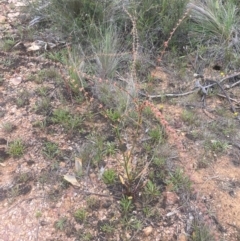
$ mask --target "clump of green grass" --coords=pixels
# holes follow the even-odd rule
[[[205,149],[208,150],[209,150],[215,153],[221,153],[225,151],[228,147],[229,145],[225,142],[218,140],[206,140],[204,144]]]
[[[14,140],[14,141],[9,143],[7,150],[7,152],[10,156],[15,157],[20,157],[24,154],[25,148],[25,146],[22,140],[18,139],[19,140]]]
[[[144,188],[145,194],[147,194],[149,196],[159,196],[160,194],[159,187],[150,180],[149,179],[145,187]]]
[[[198,51],[200,55],[206,57],[206,61],[214,61],[220,57],[226,67],[230,64],[234,64],[240,45],[238,38],[239,33],[240,29],[238,23],[240,19],[239,10],[235,2],[233,1],[221,1],[209,0],[204,2],[199,0],[197,1],[191,1],[188,5],[191,14],[190,21],[190,32],[189,36],[191,41],[193,45],[198,46]]]
[[[83,122],[84,119],[82,117],[75,115],[71,114],[67,109],[56,109],[53,113],[53,115],[51,119],[53,123],[57,124],[61,124],[67,131],[71,131],[79,129],[79,131],[81,130],[81,126]]]
[[[31,74],[27,77],[28,81],[33,81],[38,84],[42,84],[45,81],[54,80],[58,80],[60,77],[57,70],[55,68],[51,67],[52,68],[45,69],[38,71],[35,75]]]
[[[102,176],[104,183],[108,185],[111,185],[115,183],[117,176],[116,172],[112,169],[109,169],[105,170]]]
[[[106,223],[102,225],[100,229],[105,233],[108,234],[113,234],[115,229],[115,228],[112,224],[108,223]]]
[[[189,192],[191,187],[191,182],[188,176],[185,175],[183,170],[179,168],[178,168],[173,172],[169,172],[169,179],[165,182],[171,186],[172,186],[173,190],[178,191],[183,190]]]
[[[89,197],[88,199],[87,197],[86,204],[87,202],[87,206],[89,209],[93,209],[93,208],[99,205],[99,200],[93,197]]]
[[[191,235],[191,240],[194,241],[216,241],[215,237],[214,236],[211,232],[210,227],[203,223],[198,220],[195,220],[193,226],[193,231]]]
[[[22,90],[18,92],[16,99],[16,103],[18,108],[22,107],[29,104],[29,97],[30,95],[28,91],[26,90]]]
[[[116,110],[110,109],[108,110],[106,110],[106,114],[109,119],[113,122],[116,122],[120,120],[121,118],[121,113]]]
[[[114,155],[116,152],[117,151],[116,144],[112,142],[106,142],[104,146],[104,150],[103,153],[108,156],[109,155]]]
[[[49,98],[44,96],[45,97],[43,97],[36,101],[36,102],[33,108],[34,108],[35,113],[38,114],[46,115],[49,111],[51,107],[51,103]]]
[[[44,143],[43,147],[43,151],[42,151],[45,156],[51,159],[54,159],[59,153],[60,152],[57,144],[49,141],[48,141]]]
[[[77,222],[81,222],[81,223],[85,221],[87,217],[87,211],[83,208],[79,209],[77,209],[74,213],[74,217]]]
[[[48,93],[49,90],[48,89],[46,86],[42,86],[36,89],[36,93],[40,96],[46,97]]]
[[[67,217],[62,217],[57,221],[55,222],[54,227],[58,230],[62,231],[66,228],[67,222]]]
[[[197,119],[196,115],[192,112],[187,110],[184,110],[181,115],[182,120],[188,124],[188,125],[192,125],[196,124],[197,120]]]
[[[125,216],[131,213],[134,207],[133,204],[132,199],[128,199],[130,198],[124,196],[120,201],[120,207],[123,214]]]
[[[51,60],[54,61],[62,63],[65,63],[67,58],[67,50],[65,49],[61,49],[63,50],[52,52],[48,52],[46,53],[46,57]]]
[[[2,49],[4,51],[10,51],[15,44],[16,43],[14,39],[12,38],[7,38],[3,39],[0,43],[0,49]]]
[[[163,142],[165,139],[165,134],[163,128],[159,127],[152,129],[149,131],[149,135],[151,139],[154,143],[163,143]]]
[[[3,131],[7,133],[10,133],[14,130],[15,126],[10,122],[7,122],[3,123],[1,127],[2,127]]]

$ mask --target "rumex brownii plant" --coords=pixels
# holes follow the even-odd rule
[[[85,87],[85,81],[91,81],[94,85],[93,89],[98,91],[94,93],[99,97],[103,94],[99,94],[98,90],[105,91],[104,88],[110,89],[111,91],[105,92],[105,100],[104,105],[108,107],[104,114],[112,123],[112,126],[117,138],[119,146],[123,146],[125,142],[123,136],[129,135],[125,130],[127,121],[131,113],[135,112],[135,117],[131,120],[135,128],[130,140],[132,144],[125,150],[120,149],[122,168],[118,173],[119,180],[123,188],[123,195],[130,200],[135,200],[138,196],[139,192],[146,186],[145,190],[148,196],[151,192],[158,193],[158,187],[156,187],[153,181],[144,182],[144,180],[148,175],[148,168],[151,163],[151,160],[144,163],[143,159],[136,160],[136,150],[139,144],[139,136],[141,136],[142,130],[142,125],[144,121],[144,111],[147,107],[151,112],[154,118],[156,118],[166,133],[166,136],[170,137],[174,144],[181,148],[181,145],[178,137],[174,130],[169,125],[161,111],[149,100],[140,100],[137,96],[139,88],[139,83],[137,74],[136,65],[139,57],[138,53],[139,49],[139,42],[136,19],[136,16],[131,13],[123,5],[123,10],[129,18],[132,24],[132,61],[129,78],[123,85],[105,78],[108,76],[102,72],[94,72],[98,75],[92,75],[84,72],[82,68],[84,64],[80,64],[81,66],[80,70],[76,68],[75,60],[69,47],[68,50],[69,58],[74,68],[72,70],[78,77],[80,85],[79,90],[88,101],[92,102],[97,97],[91,96]],[[112,184],[116,181],[116,175],[113,169],[108,169],[103,175],[103,179],[106,184]],[[168,44],[176,30],[186,17],[188,12],[186,12],[171,33],[169,38],[165,44],[161,56],[162,57],[168,45]],[[116,99],[112,96],[117,93],[125,98],[125,104],[120,105],[125,107],[119,109],[120,98]],[[150,131],[151,138],[160,143],[159,138],[159,132],[157,138],[154,134],[157,132]],[[97,59],[97,65],[102,66],[101,61],[101,53]],[[113,106],[109,106],[109,100],[114,102]],[[70,82],[72,80],[66,80]]]

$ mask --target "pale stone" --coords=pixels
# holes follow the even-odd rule
[[[20,77],[16,77],[12,78],[9,80],[11,84],[12,83],[14,85],[19,85],[22,81],[22,77],[18,76]]]
[[[178,238],[178,241],[187,241],[188,240],[186,235],[184,234],[180,234]]]
[[[152,226],[149,226],[143,229],[143,231],[145,236],[149,236],[151,234],[153,230]]]
[[[4,16],[0,16],[0,24],[3,23],[5,23],[7,18]]]

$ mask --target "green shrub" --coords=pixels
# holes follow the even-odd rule
[[[20,157],[24,154],[25,148],[24,144],[23,144],[22,140],[16,140],[14,141],[9,143],[7,150],[7,153],[13,157]]]
[[[238,36],[240,32],[239,22],[240,18],[239,11],[235,2],[231,0],[229,1],[223,1],[209,0],[203,3],[203,2],[199,0],[197,1],[191,1],[188,5],[191,14],[190,23],[190,31],[189,35],[192,46],[198,50],[199,54],[205,57],[206,61],[212,61],[220,59],[225,65],[229,65],[231,61],[235,62],[237,57],[239,62],[238,54],[240,49],[240,43],[238,39]]]

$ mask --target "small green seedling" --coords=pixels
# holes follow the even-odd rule
[[[120,201],[120,206],[123,213],[125,215],[129,214],[133,209],[132,199],[128,199],[130,198],[124,196]]]
[[[55,222],[55,225],[54,225],[57,230],[59,230],[63,231],[65,229],[67,222],[67,218],[65,217],[60,218],[58,221]]]
[[[210,149],[212,152],[216,153],[220,153],[224,151],[228,148],[228,144],[225,142],[218,140],[209,140],[205,142],[205,147],[206,149]]]
[[[2,128],[4,132],[9,133],[11,133],[13,131],[14,127],[14,125],[10,122],[6,122],[2,124]]]
[[[107,116],[112,122],[116,122],[120,120],[121,116],[121,115],[117,110],[109,109],[110,110],[106,110],[106,114]]]
[[[114,233],[115,228],[110,224],[107,223],[101,226],[101,230],[105,233],[110,234]]]
[[[20,140],[16,140],[12,142],[8,145],[7,152],[10,156],[15,157],[20,157],[24,154],[25,148],[25,147],[22,141]]]
[[[196,123],[196,119],[197,121],[195,114],[193,112],[186,110],[184,110],[181,115],[182,120],[188,124],[188,125],[192,124],[191,125]]]
[[[50,99],[47,97],[43,97],[37,101],[36,102],[33,108],[34,108],[35,113],[40,114],[46,115],[50,109],[51,105]]]
[[[110,156],[115,154],[116,152],[116,147],[115,143],[111,142],[106,142],[104,148],[105,146],[104,154],[108,156],[109,154]]]
[[[37,211],[35,215],[35,216],[38,220],[41,216],[42,218],[42,212],[41,211]]]
[[[85,221],[87,217],[87,211],[83,208],[79,209],[77,209],[74,213],[74,217],[77,222],[81,222],[81,223]]]
[[[164,138],[164,134],[162,129],[160,128],[156,128],[149,131],[149,136],[151,137],[152,141],[156,143],[163,142]]]
[[[149,195],[150,196],[159,196],[160,194],[159,188],[158,188],[156,184],[155,184],[150,180],[149,179],[145,187],[144,188],[145,194]]]
[[[190,191],[191,183],[190,179],[184,173],[182,169],[178,168],[172,173],[170,171],[169,176],[170,174],[170,178],[171,179],[167,180],[167,184],[173,185],[172,186],[175,191],[183,190]]]
[[[43,154],[47,157],[51,159],[55,158],[58,153],[59,153],[59,149],[57,144],[56,144],[52,142],[48,141],[44,143],[43,152]]]
[[[105,184],[110,185],[114,184],[114,183],[116,180],[117,175],[115,171],[112,169],[109,169],[105,170],[102,176],[103,180]]]

